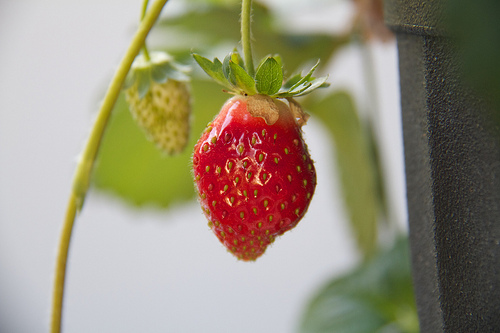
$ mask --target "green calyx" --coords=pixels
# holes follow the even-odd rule
[[[190,67],[176,63],[172,56],[164,52],[152,52],[149,56],[149,60],[145,55],[141,54],[137,56],[133,63],[123,86],[124,89],[128,89],[137,83],[138,94],[141,99],[146,95],[150,88],[152,82],[160,83],[164,83],[168,80],[172,80],[186,82],[190,80],[188,74],[190,70]]]
[[[316,78],[312,76],[319,63],[319,60],[304,77],[301,73],[293,75],[284,82],[283,67],[281,57],[277,55],[264,57],[257,68],[254,76],[250,75],[245,69],[241,56],[235,51],[226,56],[222,62],[216,58],[212,61],[197,54],[192,54],[195,60],[204,71],[218,83],[225,87],[230,92],[242,95],[253,95],[258,94],[265,95],[275,98],[289,98],[301,96],[308,94],[316,89],[330,86],[326,81],[328,76]]]

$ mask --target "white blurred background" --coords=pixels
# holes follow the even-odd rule
[[[64,314],[64,332],[294,332],[308,300],[323,283],[353,267],[358,259],[348,226],[337,179],[331,169],[335,167],[333,148],[325,144],[330,141],[320,124],[312,119],[305,129],[305,135],[317,168],[318,187],[308,213],[298,227],[280,239],[255,263],[238,262],[226,251],[209,230],[196,202],[177,206],[169,211],[135,210],[117,199],[91,191],[81,216],[77,219],[71,246]],[[53,272],[56,249],[77,156],[83,146],[104,90],[136,27],[142,0],[39,1],[38,0],[0,1],[0,333],[48,332]],[[393,43],[372,46],[376,64],[381,115],[378,122],[386,177],[390,179],[388,191],[393,217],[404,225],[406,221],[396,48]],[[267,0],[272,7],[300,18],[298,28],[341,28],[350,18],[352,7],[349,2],[332,1],[331,12],[317,12],[308,7],[305,1]],[[335,87],[347,87],[362,101],[365,93],[359,49],[344,48],[332,65],[330,80]],[[182,4],[182,0],[172,0],[165,9],[176,11]]]

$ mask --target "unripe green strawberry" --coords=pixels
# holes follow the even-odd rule
[[[139,98],[139,93],[137,88],[137,84],[126,90],[126,99],[130,107],[130,111],[138,124],[145,132],[148,138],[155,143],[157,147],[168,154],[173,154],[180,153],[185,147],[188,141],[190,125],[190,111],[191,111],[189,90],[186,83],[173,80],[168,80],[164,83],[160,83],[152,82],[149,90],[143,98]]]
[[[186,77],[172,62],[170,58],[161,53],[154,53],[150,60],[146,60],[141,56],[137,58],[131,70],[131,78],[125,91],[127,101],[134,119],[144,131],[148,139],[155,143],[159,149],[168,154],[176,154],[182,152],[186,145],[189,137],[191,108],[189,87],[185,81]]]

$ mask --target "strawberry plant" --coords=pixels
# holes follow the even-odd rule
[[[383,188],[376,157],[375,141],[363,120],[358,117],[355,103],[349,93],[323,89],[324,95],[309,94],[317,89],[328,87],[327,76],[314,76],[315,72],[323,71],[325,62],[316,62],[309,71],[301,72],[303,65],[318,58],[330,59],[338,48],[351,43],[354,36],[359,37],[358,25],[346,34],[331,35],[323,34],[299,35],[291,32],[274,30],[269,13],[258,1],[254,3],[254,34],[250,28],[252,1],[243,0],[241,4],[241,27],[237,27],[226,17],[239,17],[240,7],[214,5],[176,17],[161,20],[157,26],[161,33],[170,35],[172,27],[184,32],[183,38],[190,44],[189,37],[198,32],[210,46],[199,45],[193,55],[191,48],[177,49],[165,37],[161,52],[149,52],[144,41],[167,1],[157,0],[149,6],[145,0],[140,25],[108,89],[91,135],[77,168],[61,237],[55,277],[52,318],[52,332],[60,332],[66,262],[73,222],[81,210],[91,180],[97,189],[109,191],[130,203],[140,206],[154,204],[162,208],[171,206],[175,202],[197,198],[211,230],[227,250],[242,261],[256,261],[277,238],[295,227],[306,214],[316,189],[318,175],[302,131],[311,115],[331,133],[337,149],[336,153],[348,213],[355,239],[364,262],[353,274],[333,284],[337,287],[323,289],[306,311],[302,330],[306,332],[324,328],[321,323],[329,323],[332,317],[320,316],[336,297],[343,298],[342,289],[351,279],[361,281],[373,271],[377,273],[369,281],[381,283],[384,272],[397,268],[381,265],[381,274],[374,266],[392,260],[391,253],[377,255],[377,220],[384,212]],[[359,313],[369,314],[367,327],[376,329],[390,322],[399,323],[392,309],[382,313],[367,311]],[[211,60],[200,55],[218,48],[212,45],[229,44],[238,45],[237,31],[241,32],[241,51],[235,49],[224,58]],[[409,333],[415,327],[410,295],[403,294],[403,299],[391,300],[392,304],[408,306],[406,313],[408,319],[400,325]],[[349,286],[362,310],[382,304],[368,302],[374,291],[368,288],[355,293],[357,286]],[[205,73],[190,75],[189,69],[183,64],[194,60]],[[217,88],[205,80],[206,74],[222,87]],[[254,66],[254,50],[261,56],[267,54]],[[408,282],[408,275],[403,275],[400,280]],[[381,292],[376,296],[382,298],[388,295]],[[99,151],[99,163],[93,168]],[[355,19],[361,21],[364,14]],[[256,43],[252,46],[251,35]]]

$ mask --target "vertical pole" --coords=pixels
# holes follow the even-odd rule
[[[500,332],[500,126],[492,121],[488,110],[461,79],[460,64],[455,57],[456,51],[443,26],[443,1],[386,0],[386,23],[396,32],[398,40],[403,129],[413,274],[421,332]]]

